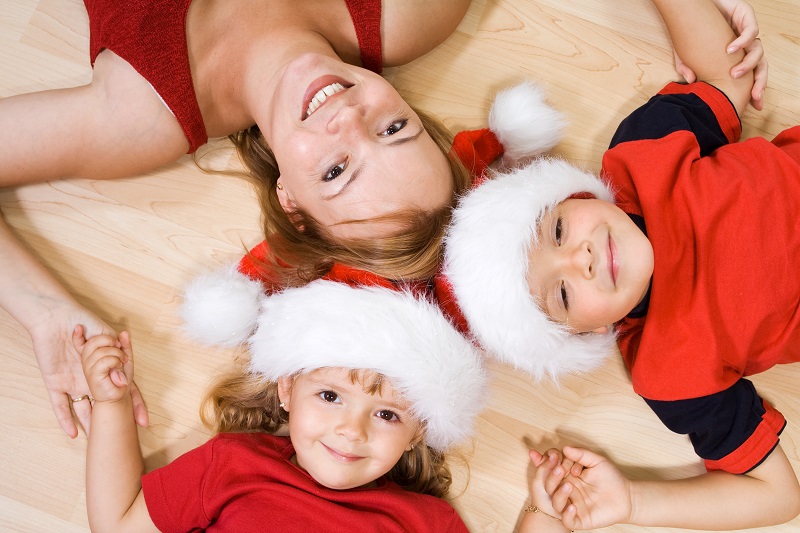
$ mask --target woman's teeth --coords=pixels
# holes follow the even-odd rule
[[[326,101],[328,97],[345,90],[345,87],[341,84],[337,82],[323,88],[316,93],[309,103],[306,116],[309,116]]]

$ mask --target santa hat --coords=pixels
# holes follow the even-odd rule
[[[527,252],[537,234],[537,226],[543,215],[562,201],[571,197],[593,197],[613,203],[613,193],[602,180],[561,160],[540,158],[524,166],[489,179],[461,199],[445,238],[445,258],[442,277],[437,280],[437,291],[454,322],[466,326],[483,348],[494,357],[536,377],[555,377],[562,373],[587,371],[597,366],[614,348],[614,334],[577,334],[552,321],[543,313],[530,293],[526,278],[528,267]]]
[[[558,143],[567,124],[562,114],[546,104],[542,88],[528,81],[506,89],[498,93],[491,108],[488,120],[489,128],[463,131],[455,135],[452,150],[470,172],[474,183],[480,183],[489,165],[502,157],[502,167],[511,167],[551,149]]]
[[[471,435],[474,420],[484,405],[486,394],[486,377],[479,351],[449,323],[437,306],[408,292],[376,287],[352,287],[339,282],[319,280],[302,287],[284,290],[264,299],[255,334],[248,341],[251,354],[251,369],[271,380],[324,367],[337,367],[374,370],[387,377],[411,407],[412,413],[426,424],[426,443],[436,450],[443,450]]]

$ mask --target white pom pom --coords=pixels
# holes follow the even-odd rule
[[[500,92],[496,97],[489,116],[489,126],[503,146],[505,151],[504,157],[506,164],[517,162],[523,159],[544,153],[554,147],[559,141],[567,124],[566,120],[562,114],[545,103],[542,89],[531,82],[525,82]]]
[[[187,286],[184,295],[184,303],[181,310],[186,332],[201,343],[229,347],[243,344],[254,331],[262,302],[265,296],[262,284],[238,272],[235,264],[218,271],[200,275]]]

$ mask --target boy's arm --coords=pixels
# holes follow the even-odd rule
[[[141,478],[144,468],[128,385],[132,382],[133,372],[132,352],[129,335],[125,332],[120,334],[119,341],[112,336],[96,336],[84,342],[82,331],[79,327],[72,340],[82,354],[84,371],[94,400],[92,415],[92,429],[88,441],[86,476],[88,518],[93,533],[158,532],[148,513],[141,488]]]
[[[664,21],[672,41],[675,51],[686,65],[694,71],[698,80],[708,82],[723,91],[732,102],[741,117],[750,99],[750,94],[754,81],[753,72],[747,72],[740,77],[735,79],[730,76],[731,69],[742,61],[745,53],[740,50],[730,54],[726,52],[726,47],[736,36],[712,0],[653,0]]]
[[[800,486],[782,449],[778,446],[758,467],[745,475],[736,475],[723,472],[712,472],[696,477],[671,481],[626,481],[605,458],[588,451],[574,448],[564,448],[564,456],[585,467],[579,476],[566,479],[569,489],[556,491],[553,496],[554,507],[564,509],[562,516],[567,527],[578,529],[597,528],[620,522],[643,526],[671,527],[693,529],[718,530],[752,528],[777,524],[792,520],[800,511]],[[620,478],[629,489],[620,490]]]

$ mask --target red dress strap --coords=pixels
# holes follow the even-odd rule
[[[359,45],[361,62],[363,67],[378,73],[382,72],[382,47],[380,30],[381,26],[381,0],[345,0],[349,12],[354,25]]]

